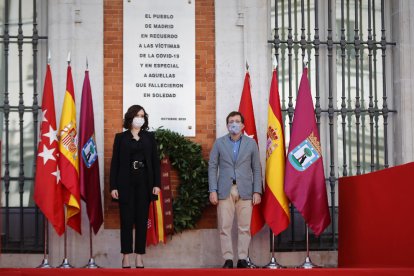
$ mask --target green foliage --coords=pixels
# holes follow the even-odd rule
[[[174,228],[175,232],[181,232],[187,229],[191,229],[195,227],[196,223],[200,218],[203,210],[208,203],[208,165],[202,156],[201,151],[201,146],[184,138],[185,137],[173,131],[162,129],[156,129],[155,136],[157,141],[160,158],[168,157],[173,167],[178,171],[180,178],[180,183],[178,187],[178,194],[173,203]]]

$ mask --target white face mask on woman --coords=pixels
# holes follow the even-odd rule
[[[145,119],[141,117],[134,117],[132,122],[132,126],[135,128],[141,128],[144,123],[145,123]]]

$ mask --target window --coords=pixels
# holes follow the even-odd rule
[[[332,223],[319,238],[310,234],[310,248],[314,250],[337,250],[337,230],[337,181],[339,177],[366,173],[390,166],[389,152],[392,152],[389,132],[393,117],[389,95],[391,82],[390,75],[390,53],[394,44],[388,41],[390,1],[378,0],[272,0],[271,9],[272,38],[273,52],[278,61],[279,87],[285,126],[286,146],[288,146],[295,101],[302,72],[302,61],[305,54],[309,60],[309,76],[315,108],[315,113],[320,131],[328,196],[331,213]],[[306,228],[303,219],[292,205],[291,210],[291,226],[276,238],[276,250],[281,251],[304,250],[306,246]]]
[[[40,61],[38,56],[45,56],[47,37],[42,37],[39,33],[45,33],[45,22],[38,22],[37,16],[40,12],[45,15],[46,1],[26,0],[19,1],[1,0],[0,5],[0,119],[1,125],[0,134],[2,154],[1,171],[1,243],[3,252],[38,252],[43,250],[43,216],[33,202],[33,186],[35,166],[34,157],[37,149],[40,106],[39,91],[41,91],[39,81],[39,68],[46,66]],[[47,19],[41,17],[43,21]]]

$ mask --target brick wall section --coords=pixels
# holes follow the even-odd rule
[[[123,0],[104,0],[104,7],[104,130],[104,173],[105,185],[104,208],[104,225],[105,229],[119,228],[119,216],[117,203],[112,201],[109,192],[109,175],[113,141],[115,133],[122,131],[122,123],[123,113],[122,109],[123,73]],[[196,84],[196,137],[190,139],[202,145],[204,158],[208,159],[209,152],[216,137],[215,98],[215,25],[214,0],[196,0],[196,8]],[[205,211],[202,218],[196,228],[216,228],[216,222],[215,207],[210,206]],[[178,174],[173,172],[171,176],[172,188],[175,196],[179,180]]]

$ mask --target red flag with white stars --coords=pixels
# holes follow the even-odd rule
[[[255,120],[253,106],[251,93],[250,82],[250,75],[248,70],[245,75],[244,84],[241,98],[238,111],[243,115],[245,128],[244,129],[244,134],[254,139],[258,143],[257,131],[256,130]],[[259,232],[263,227],[265,223],[261,210],[261,204],[253,206],[251,222],[250,230],[252,236]]]
[[[34,198],[35,202],[52,225],[58,235],[63,234],[65,229],[64,224],[64,209],[62,195],[62,186],[60,180],[60,171],[57,163],[58,157],[58,143],[55,111],[53,87],[50,66],[48,64],[45,78],[42,102],[42,121],[40,125],[40,139],[37,152],[35,181]]]

